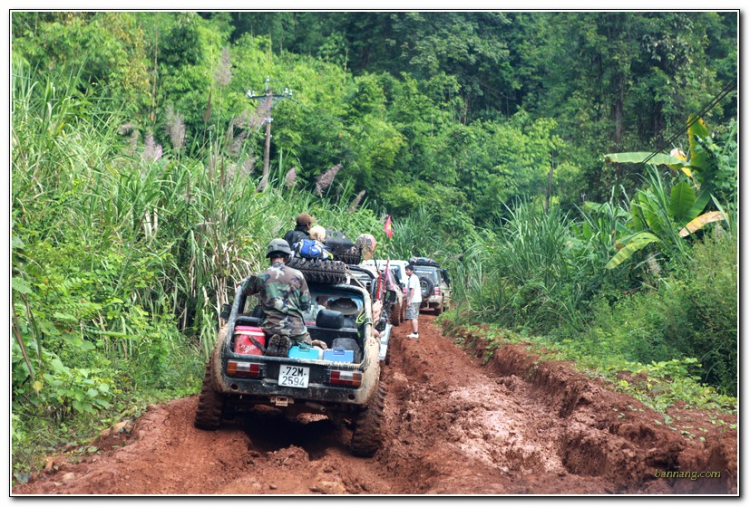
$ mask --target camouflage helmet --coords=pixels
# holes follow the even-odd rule
[[[266,257],[269,258],[276,256],[291,256],[292,252],[287,241],[277,238],[271,241],[268,246],[267,251]]]

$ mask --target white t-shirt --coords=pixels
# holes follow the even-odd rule
[[[418,277],[413,272],[412,275],[408,277],[407,286],[407,303],[408,299],[409,292],[412,288],[414,291],[413,296],[411,300],[411,304],[420,303],[422,302],[421,290],[421,286]]]

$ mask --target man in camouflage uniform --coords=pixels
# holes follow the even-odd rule
[[[242,292],[246,297],[259,293],[264,315],[260,325],[266,335],[270,337],[265,355],[287,357],[290,346],[304,343],[310,345],[311,339],[304,322],[303,312],[311,307],[311,296],[304,275],[299,271],[285,265],[291,253],[288,243],[281,239],[273,239],[269,245],[266,256],[270,261],[270,268],[246,279],[242,287]]]

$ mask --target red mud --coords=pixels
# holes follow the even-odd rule
[[[105,452],[72,464],[64,454],[50,460],[48,470],[13,488],[12,495],[152,495],[259,495],[358,494],[362,495],[645,494],[737,494],[737,432],[728,428],[737,418],[724,415],[727,425],[712,425],[710,413],[672,409],[672,429],[663,423],[663,417],[630,397],[607,390],[605,385],[577,374],[568,363],[535,361],[521,346],[508,345],[498,350],[487,364],[457,347],[432,324],[433,316],[420,315],[420,339],[407,340],[407,325],[394,328],[390,366],[385,366],[383,377],[390,389],[386,402],[385,447],[370,459],[355,458],[346,450],[351,431],[318,417],[304,416],[291,420],[271,409],[258,409],[218,431],[206,432],[192,427],[197,396],[151,407],[126,433],[116,433],[95,443]],[[656,478],[656,471],[720,472],[721,478]]]

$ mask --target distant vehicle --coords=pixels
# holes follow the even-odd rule
[[[419,279],[422,292],[422,302],[420,308],[433,309],[436,315],[440,315],[444,311],[450,309],[451,295],[450,284],[447,270],[439,267],[422,265],[415,265],[415,274]]]

